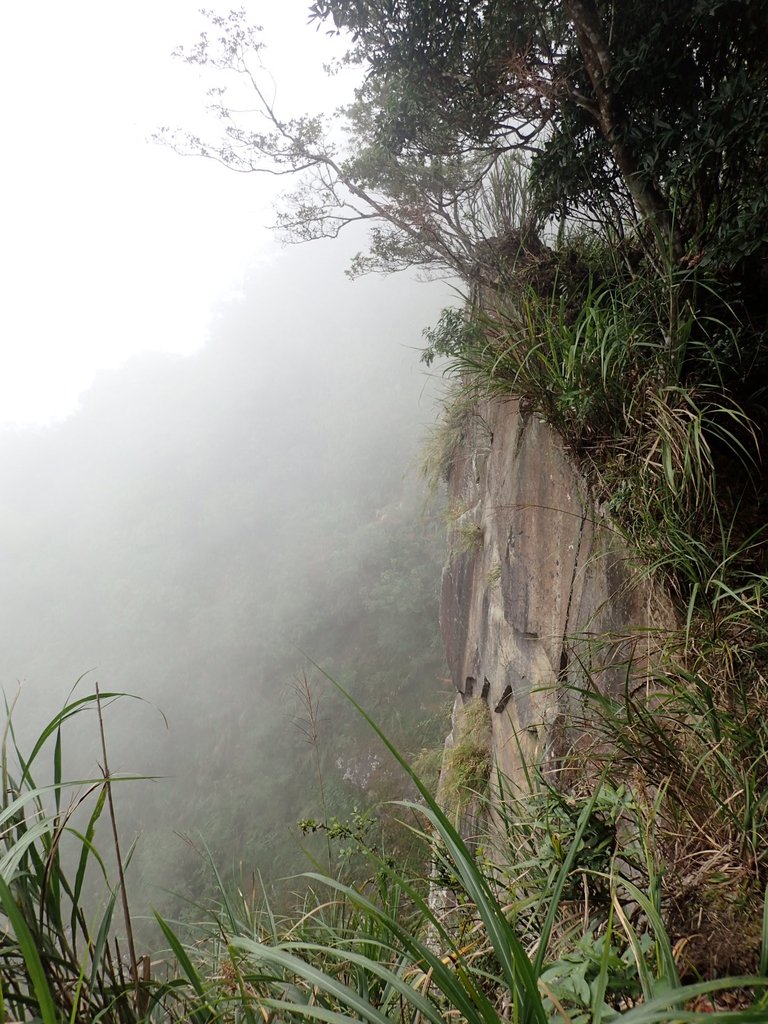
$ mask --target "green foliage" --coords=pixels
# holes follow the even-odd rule
[[[766,220],[765,190],[759,185],[768,123],[768,107],[756,96],[755,84],[766,76],[765,54],[755,41],[766,28],[766,12],[760,5],[702,0],[694,3],[652,3],[611,12],[612,85],[617,108],[633,114],[621,127],[622,137],[650,179],[666,194],[666,201],[701,268],[710,274],[722,265],[733,267],[764,244]],[[541,200],[549,209],[568,208],[585,203],[605,209],[609,194],[616,189],[616,172],[605,174],[609,144],[594,133],[594,118],[571,102],[562,104],[553,134],[534,170]],[[606,24],[608,4],[598,4],[601,21]]]
[[[167,949],[165,971],[154,956],[152,974],[133,986],[122,977],[108,913],[95,935],[80,933],[88,916],[79,884],[74,886],[61,850],[63,837],[80,842],[87,863],[104,868],[93,838],[102,800],[90,814],[89,839],[62,822],[60,810],[42,808],[28,770],[34,760],[15,751],[21,772],[22,799],[38,807],[34,825],[18,832],[19,797],[3,812],[15,828],[4,833],[8,850],[22,846],[17,874],[0,871],[0,893],[10,926],[0,947],[3,1007],[16,1020],[101,1020],[132,1024],[293,1019],[339,1024],[351,1017],[377,1024],[409,1024],[418,1018],[436,1024],[458,1014],[470,1024],[493,1024],[507,1011],[522,1024],[560,1024],[567,1020],[595,1024],[610,1017],[637,1024],[685,1019],[751,1023],[765,1019],[764,978],[735,977],[681,986],[669,940],[656,908],[656,875],[648,875],[648,894],[628,878],[627,845],[615,843],[621,822],[644,820],[629,794],[601,783],[591,795],[567,799],[546,786],[504,801],[507,858],[484,864],[470,851],[426,787],[375,725],[371,724],[420,795],[420,803],[400,803],[413,828],[431,842],[442,870],[451,877],[469,926],[454,932],[429,899],[426,885],[368,841],[368,818],[328,824],[335,837],[364,847],[374,876],[359,885],[312,873],[311,886],[293,915],[282,919],[255,893],[231,895],[212,863],[219,899],[196,926],[183,928],[155,915]],[[88,705],[82,701],[65,706],[33,748],[41,753],[52,738],[54,767],[62,750],[60,726]],[[696,1012],[692,1000],[716,999],[722,990],[740,991],[741,1011]],[[67,906],[78,926],[74,932],[55,908]],[[582,909],[573,913],[578,891],[591,892]],[[632,842],[647,856],[642,826]],[[54,802],[67,784],[61,782],[48,791]],[[558,836],[558,844],[541,845],[541,835]],[[83,939],[80,957],[73,957],[71,945]],[[106,784],[102,779],[89,793],[96,797]],[[108,911],[116,894],[107,891]],[[5,757],[10,779],[13,758]],[[601,884],[605,899],[595,898]],[[606,827],[614,839],[605,843]]]
[[[504,89],[502,74],[518,47],[551,44],[551,32],[559,43],[565,21],[533,8],[504,4],[451,2],[440,8],[426,2],[410,3],[400,0],[381,8],[364,0],[318,0],[311,9],[314,19],[332,20],[337,28],[346,29],[353,37],[351,59],[366,63],[383,93],[374,119],[375,139],[390,151],[455,153],[472,143],[479,147],[493,143],[510,145],[510,140],[533,142],[537,133],[534,103],[525,111],[525,100]]]
[[[302,836],[323,833],[335,851],[335,860],[329,869],[349,882],[366,878],[372,858],[379,858],[389,867],[393,866],[397,857],[402,863],[412,861],[415,869],[425,858],[425,849],[412,841],[413,837],[399,829],[393,828],[384,810],[376,811],[371,807],[365,810],[355,809],[343,820],[334,815],[326,820],[320,820],[313,818],[303,819],[297,823]]]
[[[665,887],[670,925],[691,936],[685,956],[702,971],[756,963],[763,937],[759,919],[768,871],[768,854],[764,840],[768,822],[768,733],[765,725],[768,696],[759,666],[766,639],[763,622],[752,622],[752,635],[713,640],[706,635],[688,636],[689,654],[685,665],[670,663],[653,676],[651,698],[626,693],[618,700],[591,688],[583,695],[596,717],[596,726],[610,743],[610,771],[617,778],[641,777],[647,789],[664,795],[653,827],[659,854],[666,866]],[[743,613],[739,619],[741,631],[749,627]],[[735,936],[732,921],[743,920]]]
[[[424,154],[498,153],[517,148],[531,153],[538,211],[565,219],[582,216],[605,225],[621,237],[638,212],[658,237],[661,255],[678,260],[684,255],[711,273],[759,252],[765,239],[768,210],[762,186],[768,119],[763,87],[768,68],[761,43],[768,24],[764,5],[722,0],[657,0],[619,10],[605,0],[590,4],[451,1],[440,6],[402,1],[382,6],[363,0],[320,0],[312,6],[312,17],[348,31],[352,37],[351,59],[366,65],[366,94],[373,109],[366,129],[374,145],[396,158],[407,153],[415,163]]]
[[[491,713],[487,701],[481,698],[473,698],[458,711],[454,728],[453,742],[445,750],[441,780],[441,797],[454,814],[458,814],[472,799],[485,792],[492,771]]]
[[[6,705],[7,718],[2,747],[3,784],[0,808],[0,903],[9,923],[0,941],[0,993],[5,1019],[30,1020],[38,1013],[46,1024],[56,1024],[63,1019],[99,1019],[111,1024],[135,1021],[142,1001],[132,982],[132,965],[123,966],[114,938],[113,914],[119,892],[108,887],[106,862],[94,846],[94,836],[112,785],[121,780],[114,777],[68,782],[62,775],[63,732],[66,724],[101,701],[111,702],[122,694],[105,693],[69,701],[45,726],[29,754],[22,753],[16,741],[11,709]],[[104,894],[95,906],[90,905],[90,887],[95,878]],[[38,765],[44,753],[51,757],[51,765]],[[47,779],[42,786],[34,781],[38,771]]]
[[[367,893],[318,876],[345,909],[344,921],[354,921],[354,932],[332,926],[321,942],[260,940],[235,936],[228,944],[237,971],[260,1006],[334,1024],[351,1014],[371,1022],[410,1021],[419,1016],[437,1024],[448,1014],[458,1013],[471,1024],[493,1022],[505,1008],[517,1020],[542,1022],[568,1020],[580,1012],[585,1022],[617,1015],[618,1004],[632,1023],[705,1017],[688,1008],[695,997],[717,997],[718,990],[759,985],[758,979],[733,978],[681,987],[667,936],[651,899],[618,873],[618,862],[611,862],[612,902],[603,936],[588,931],[565,949],[551,959],[548,953],[570,873],[578,870],[576,853],[587,836],[598,805],[599,790],[581,806],[569,849],[551,881],[551,888],[540,896],[545,913],[538,932],[538,953],[527,954],[507,908],[502,905],[495,873],[481,867],[423,785],[414,777],[424,803],[418,809],[437,839],[436,856],[454,879],[476,921],[470,938],[450,930],[414,886],[397,869],[389,868],[387,889]],[[625,906],[631,901],[645,910],[655,943],[646,941],[630,922]],[[406,895],[415,913],[406,925],[401,915],[401,899]],[[758,1002],[742,1019],[759,1020],[763,1011]],[[643,1001],[627,1012],[627,999],[642,992]],[[613,925],[618,918],[626,934],[622,941]],[[433,937],[427,944],[421,937],[427,924]],[[720,1011],[715,1018],[728,1021],[732,1014]],[[623,887],[627,903],[618,898]]]
[[[397,82],[368,75],[357,90],[354,101],[338,112],[346,130],[339,134],[331,117],[319,114],[290,117],[277,109],[272,77],[265,68],[259,27],[249,24],[244,10],[220,14],[205,12],[213,31],[203,32],[195,46],[177,49],[176,55],[188,63],[214,71],[225,84],[208,90],[209,110],[223,127],[219,138],[203,139],[196,134],[162,127],[154,139],[183,153],[205,156],[241,173],[296,174],[297,183],[279,212],[276,226],[289,241],[334,238],[351,223],[362,222],[370,227],[369,250],[354,257],[350,272],[354,277],[372,270],[391,272],[411,267],[470,279],[476,242],[514,226],[509,216],[525,217],[528,211],[518,206],[520,165],[513,155],[485,147],[461,149],[442,147],[437,136],[403,152],[391,134],[385,139],[380,128],[402,99]]]
[[[578,224],[610,246],[628,276],[688,277],[684,298],[700,324],[707,314],[749,323],[749,333],[726,359],[736,387],[755,390],[766,362],[765,239],[768,235],[768,205],[763,187],[768,118],[764,87],[768,66],[760,41],[768,28],[765,5],[741,0],[655,0],[619,10],[607,0],[568,3],[468,0],[373,3],[369,0],[319,0],[311,6],[310,21],[331,24],[351,40],[346,62],[363,68],[362,84],[342,114],[347,142],[318,116],[288,117],[277,112],[262,61],[263,42],[243,11],[209,15],[215,29],[179,56],[224,73],[246,91],[248,103],[225,102],[224,89],[211,89],[223,137],[212,141],[164,129],[160,137],[184,152],[203,154],[239,171],[297,173],[301,181],[279,221],[290,237],[300,240],[335,236],[351,221],[373,224],[369,253],[357,256],[352,270],[447,269],[474,287],[482,280],[482,253],[510,237],[542,247],[539,235],[557,225],[560,242]],[[459,351],[464,327],[448,313],[429,341],[427,358]],[[719,300],[707,295],[713,280]]]
[[[603,1014],[610,1017],[615,1011],[612,1006],[619,1000],[638,1001],[642,991],[632,949],[624,945],[617,936],[586,934],[574,943],[572,951],[562,953],[554,963],[543,971],[539,985],[545,997],[544,1001],[549,1017],[556,1020],[563,1008],[567,1008],[568,1017],[573,1024],[589,1024]],[[642,954],[647,954],[651,943],[649,936],[643,936],[647,940],[640,946]]]
[[[465,352],[475,347],[482,338],[480,325],[469,316],[467,311],[451,307],[443,309],[435,327],[425,329],[424,336],[427,343],[422,354],[422,362],[430,367],[436,358],[443,357],[451,359],[459,357]]]
[[[672,284],[667,293],[646,278],[628,284],[594,285],[575,302],[570,293],[541,296],[530,286],[498,293],[492,313],[474,312],[474,327],[453,340],[447,372],[463,382],[465,407],[480,395],[517,396],[525,410],[543,418],[559,433],[586,474],[596,496],[619,527],[625,530],[651,570],[669,581],[685,601],[702,602],[742,584],[726,575],[752,558],[759,552],[758,536],[733,527],[741,514],[732,496],[742,487],[739,502],[755,505],[757,486],[749,484],[761,462],[757,425],[724,385],[713,338],[724,325],[697,317],[681,300],[688,280]],[[713,380],[680,381],[683,364],[691,360],[706,361]],[[717,488],[718,474],[726,469],[729,486]]]

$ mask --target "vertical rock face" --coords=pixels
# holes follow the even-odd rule
[[[533,414],[523,413],[516,399],[479,402],[465,446],[455,461],[449,482],[450,554],[442,579],[441,628],[449,665],[457,692],[456,710],[473,697],[487,700],[492,714],[492,754],[503,773],[513,782],[521,779],[521,758],[554,768],[578,732],[579,700],[575,690],[588,684],[620,694],[630,678],[639,681],[648,662],[674,621],[669,603],[646,581],[638,580],[637,568],[616,531],[590,500],[584,480],[569,461],[556,434]]]

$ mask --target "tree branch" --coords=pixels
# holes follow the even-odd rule
[[[618,110],[612,85],[612,66],[610,50],[594,0],[562,0],[572,24],[587,74],[595,96],[595,103],[589,103],[572,90],[571,97],[592,114],[609,146],[612,156],[641,215],[661,233],[663,245],[662,257],[670,255],[675,262],[683,256],[683,246],[668,205],[657,185],[641,168],[626,141],[626,122]]]

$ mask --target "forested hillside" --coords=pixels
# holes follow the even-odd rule
[[[235,879],[261,871],[267,885],[306,867],[297,820],[345,814],[397,791],[368,734],[308,659],[349,687],[409,751],[435,741],[444,729],[445,694],[437,680],[444,672],[437,628],[437,595],[443,526],[428,509],[419,467],[420,446],[433,409],[429,379],[418,371],[412,349],[435,304],[428,290],[405,282],[346,285],[344,306],[329,308],[324,297],[340,289],[314,253],[304,250],[255,276],[245,297],[222,308],[207,346],[194,357],[144,357],[96,383],[75,415],[57,427],[1,438],[6,499],[0,512],[4,638],[0,675],[8,698],[23,680],[15,724],[24,737],[48,720],[83,672],[75,697],[101,689],[134,693],[150,704],[125,703],[107,717],[112,765],[122,771],[163,777],[121,787],[118,802],[125,835],[141,834],[131,879],[140,904],[168,905],[159,886],[199,899],[212,881],[206,863],[177,833],[209,847],[224,874]],[[293,687],[305,673],[318,708],[317,739],[326,789],[322,807],[315,753],[299,727],[307,712]],[[73,740],[65,744],[69,772],[93,775],[98,744],[94,721],[80,722],[81,755],[73,760]]]

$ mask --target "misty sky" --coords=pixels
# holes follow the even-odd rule
[[[268,230],[278,183],[265,176],[237,176],[203,160],[185,159],[146,141],[162,125],[196,128],[201,124],[205,90],[211,83],[204,75],[169,56],[178,44],[192,44],[205,24],[195,2],[138,0],[126,6],[86,0],[63,6],[58,0],[41,0],[34,4],[5,4],[0,19],[0,77],[3,86],[2,133],[6,154],[1,204],[0,285],[0,425],[41,423],[67,414],[98,371],[118,366],[133,352],[148,350],[188,353],[203,344],[214,304],[240,293],[244,278],[274,257],[276,244]],[[337,52],[337,44],[307,25],[307,0],[252,0],[244,5],[253,21],[264,26],[269,48],[264,60],[274,72],[280,108],[291,112],[332,108],[349,96],[349,84],[327,79],[321,65]]]

